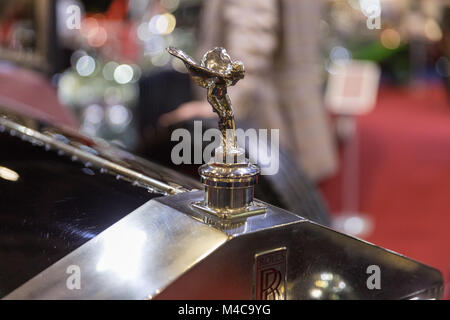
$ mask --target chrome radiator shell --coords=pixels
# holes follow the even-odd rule
[[[281,209],[268,205],[266,214],[247,218],[244,223],[233,225],[222,225],[190,205],[204,196],[200,190],[152,199],[106,230],[42,272],[5,297],[5,299],[254,299],[261,298],[261,288],[257,288],[260,276],[256,264],[259,255],[285,249],[284,261],[280,261],[282,272],[278,292],[271,292],[263,298],[298,299],[408,299],[417,298],[436,299],[442,296],[442,277],[439,271],[395,253],[308,221]],[[81,271],[81,289],[71,290],[67,288],[67,268],[72,265],[79,266]],[[367,283],[369,276],[366,269],[372,265],[379,266],[381,273],[381,289],[369,289]]]

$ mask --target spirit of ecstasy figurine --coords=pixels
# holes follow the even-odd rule
[[[245,151],[237,146],[234,115],[230,99],[227,93],[227,87],[235,84],[244,77],[244,64],[239,61],[232,61],[224,48],[217,47],[204,54],[200,65],[181,50],[174,48],[167,48],[169,53],[183,61],[196,84],[207,89],[207,100],[219,117],[219,127],[222,137],[221,147],[217,148],[215,161],[202,165],[198,170],[205,188],[205,196],[202,201],[194,202],[192,206],[220,219],[220,225],[234,225],[237,221],[253,215],[266,213],[266,206],[253,199],[255,185],[261,169],[245,159]]]
[[[171,47],[167,49],[170,54],[182,60],[186,66],[192,78],[198,85],[207,89],[207,99],[210,104],[219,117],[219,129],[222,135],[223,156],[230,153],[235,154],[240,152],[237,146],[235,128],[235,123],[233,111],[230,99],[227,93],[227,87],[234,85],[243,78],[245,72],[243,63],[239,61],[233,61],[224,48],[217,47],[205,53],[200,65],[184,52],[175,48]]]

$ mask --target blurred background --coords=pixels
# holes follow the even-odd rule
[[[192,119],[205,119],[205,129],[216,126],[215,116],[205,102],[206,92],[195,89],[183,64],[166,53],[165,47],[172,46],[180,48],[199,61],[205,51],[215,46],[224,46],[233,59],[242,60],[246,67],[246,78],[229,91],[240,127],[279,128],[282,155],[280,175],[264,178],[258,197],[301,214],[302,210],[319,212],[315,218],[320,222],[438,268],[450,282],[450,1],[442,0],[250,0],[246,1],[228,0],[0,0],[0,107],[24,113],[104,139],[116,145],[195,177],[197,166],[175,166],[170,160],[171,147],[170,134],[178,126],[191,130]],[[306,204],[314,196],[314,205]]]

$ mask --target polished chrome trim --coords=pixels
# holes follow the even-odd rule
[[[155,188],[162,193],[172,195],[188,191],[180,186],[176,187],[167,184],[108,160],[96,155],[70,145],[39,132],[35,130],[19,124],[4,117],[0,117],[0,125],[13,132],[18,133],[25,139],[28,138],[33,143],[41,144],[50,146],[70,155],[81,161],[88,162],[95,166],[106,169],[119,175],[137,184],[151,189]]]

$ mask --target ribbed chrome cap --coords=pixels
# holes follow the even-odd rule
[[[260,168],[246,161],[242,163],[211,163],[203,165],[199,169],[201,180],[205,187],[205,197],[203,202],[194,204],[196,207],[208,212],[223,219],[229,219],[240,218],[258,214],[265,212],[265,206],[254,202],[254,188],[257,183],[258,177],[260,173]]]

